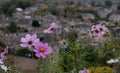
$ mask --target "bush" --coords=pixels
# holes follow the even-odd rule
[[[35,27],[40,27],[42,25],[40,25],[38,20],[33,20],[32,22],[32,26]]]
[[[12,33],[14,33],[18,31],[18,29],[15,22],[13,21],[10,22],[10,27],[9,25],[8,30]]]
[[[105,67],[98,67],[94,68],[96,67],[90,67],[90,69],[89,67],[90,73],[114,73],[113,69],[107,66],[103,66]]]
[[[20,49],[15,52],[15,55],[25,57],[32,58],[32,53],[34,53],[26,48],[22,49]],[[34,59],[35,57],[35,55],[33,54]],[[31,55],[31,56],[30,57],[30,55]]]
[[[120,12],[120,3],[117,7],[117,11],[118,9]]]
[[[62,13],[61,12],[56,6],[52,5],[48,7],[48,11],[52,14],[58,16]]]
[[[105,6],[107,7],[111,7],[112,6],[112,2],[110,0],[106,0],[108,1],[105,1]]]
[[[8,3],[4,3],[0,6],[2,7],[1,10],[3,13],[4,14],[7,16],[12,17],[13,13],[15,10],[16,6],[10,2],[6,2]]]

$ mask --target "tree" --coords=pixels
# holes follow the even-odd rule
[[[11,21],[10,23],[10,27],[9,25],[8,30],[12,33],[13,33],[17,32],[17,28],[18,29],[15,22],[13,21]]]
[[[37,20],[33,20],[32,22],[32,26],[35,27],[40,27],[39,21]]]
[[[106,1],[105,2],[105,6],[107,7],[111,7],[112,6],[112,2],[108,0]]]
[[[95,1],[92,1],[91,4],[91,6],[95,6]]]
[[[54,15],[58,16],[62,13],[61,12],[56,6],[52,5],[48,7],[49,12]]]
[[[117,7],[117,11],[118,9],[120,12],[120,3]]]
[[[3,3],[1,6],[1,10],[3,13],[4,14],[7,16],[12,17],[12,15],[15,10],[16,6],[10,2],[6,2],[8,3]]]
[[[18,7],[23,8],[21,9],[26,9],[26,8],[31,6],[35,3],[34,2],[33,0],[22,0],[18,3]]]
[[[74,1],[68,1],[70,0],[66,1],[67,6],[68,5],[72,5],[75,4]]]
[[[68,33],[68,38],[70,41],[71,42],[75,42],[75,39],[76,41],[78,34],[77,36],[77,32],[73,31],[72,31]]]

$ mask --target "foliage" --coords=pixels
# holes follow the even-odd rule
[[[73,5],[74,3],[74,1],[66,1],[66,4],[69,5]]]
[[[43,16],[49,14],[49,12],[47,8],[43,9],[38,9],[38,10],[34,12],[34,14]]]
[[[2,7],[1,10],[6,16],[12,17],[13,12],[15,11],[16,6],[10,2],[6,2],[8,3],[4,3],[0,6]]]
[[[112,1],[108,0],[105,1],[105,6],[107,7],[111,7],[112,5]]]
[[[23,9],[25,9],[33,5],[34,3],[34,1],[32,0],[13,0],[6,2],[2,3],[0,11],[7,16],[12,17],[13,13],[17,7],[19,7]]]
[[[40,25],[38,20],[34,20],[33,19],[32,24],[33,27],[37,27],[42,26]]]
[[[18,1],[14,0],[11,0],[11,3],[16,6],[16,9],[18,7],[24,9],[25,9],[31,6],[35,3],[34,0],[16,0]]]
[[[60,55],[52,53],[53,54],[49,55],[46,59],[43,59],[39,58],[40,63],[38,67],[38,68],[40,71],[40,73],[59,73],[63,72],[63,69],[61,65],[62,57]],[[59,58],[58,59],[58,57],[59,57]]]
[[[48,11],[52,14],[58,16],[59,16],[61,12],[56,6],[52,5],[51,4],[48,8]]]
[[[32,54],[33,53],[29,50],[24,48],[25,49],[18,49],[15,53],[15,55],[19,56],[28,57],[29,57],[29,58],[33,56],[28,56]]]
[[[26,28],[22,27],[20,27],[16,26],[16,22],[15,24],[14,22],[9,25],[11,26],[2,27],[1,30],[6,33],[10,33],[23,32],[28,32],[28,30]]]
[[[72,34],[70,38],[70,34],[67,40],[68,46],[68,47],[61,51],[60,54],[62,58],[62,62],[61,60],[60,63],[61,61],[60,66],[63,68],[62,73],[66,72],[69,73],[73,71],[73,72],[78,73],[79,70],[85,68],[90,68],[90,71],[94,69],[90,67],[96,67],[94,68],[102,66],[108,66],[107,62],[106,64],[107,60],[108,60],[112,58],[115,58],[119,55],[114,54],[118,51],[119,51],[119,49],[115,49],[117,50],[113,51],[112,52],[113,48],[118,48],[120,46],[117,46],[117,42],[116,44],[114,40],[104,41],[98,42],[97,45],[94,46],[90,44],[91,41],[86,39],[82,39],[76,40],[76,38],[72,36],[75,36]],[[97,72],[96,73],[100,70],[100,71],[102,71],[101,69],[105,68],[108,69],[108,73],[110,72],[114,72],[113,71],[111,68],[107,67],[104,67],[96,69]],[[71,33],[73,33],[72,31]],[[103,72],[99,72],[101,73]]]
[[[8,30],[12,33],[18,32],[16,31],[18,30],[15,22],[13,21],[11,21],[10,23],[10,27],[9,25]]]
[[[89,68],[90,72],[91,73],[113,73],[114,72],[113,69],[107,66],[103,66],[105,67],[98,67],[94,68],[96,67],[91,67]]]
[[[117,7],[117,11],[118,9],[120,12],[120,3]]]
[[[32,6],[34,2],[31,0],[21,0],[20,2],[19,0],[17,7],[19,7],[23,9],[27,9],[26,8],[31,6],[31,4]]]

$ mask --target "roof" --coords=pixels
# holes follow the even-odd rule
[[[30,20],[28,19],[21,19],[16,22],[18,25],[30,25]]]
[[[43,18],[47,20],[56,20],[56,16],[52,15],[53,14],[47,14],[49,15],[45,15]]]

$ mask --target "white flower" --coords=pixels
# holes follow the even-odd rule
[[[109,64],[116,63],[120,61],[117,59],[111,59],[106,62]]]
[[[0,58],[0,64],[3,64],[3,62]]]
[[[7,72],[8,70],[7,65],[6,67],[3,63],[3,65],[0,65],[2,67],[0,68]]]

